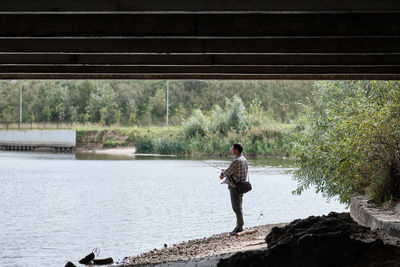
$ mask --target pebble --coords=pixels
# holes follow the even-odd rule
[[[186,241],[168,247],[166,243],[162,249],[156,248],[152,250],[133,257],[125,257],[123,261],[115,266],[126,266],[134,264],[136,265],[143,264],[155,264],[164,262],[181,261],[206,257],[212,255],[220,254],[226,251],[227,248],[234,248],[241,247],[241,242],[256,240],[259,242],[265,238],[265,237],[274,226],[282,226],[286,224],[278,224],[274,225],[263,225],[245,229],[248,230],[258,229],[256,233],[233,238],[227,233],[217,234],[207,238],[205,237],[198,239]],[[221,250],[225,249],[225,251]]]

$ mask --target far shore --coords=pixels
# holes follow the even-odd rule
[[[109,155],[124,156],[130,156],[134,157],[135,156],[136,148],[134,147],[119,147],[117,148],[100,148],[84,149],[80,149],[76,151],[79,152],[90,153],[103,154]]]
[[[136,153],[136,147],[119,147],[115,148],[102,148],[82,149],[78,149],[77,152],[84,153],[102,154],[104,155],[125,156],[133,157],[138,156],[143,156],[172,157],[177,157],[177,155],[170,155],[158,154],[140,153]]]

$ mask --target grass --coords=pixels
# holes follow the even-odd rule
[[[244,153],[248,156],[259,157],[291,157],[294,149],[293,141],[296,131],[294,124],[270,123],[272,124],[255,127],[241,132],[238,132],[232,129],[226,134],[211,133],[209,132],[204,136],[197,135],[190,138],[185,137],[182,126],[172,126],[166,127],[152,126],[148,127],[96,126],[75,125],[69,129],[75,129],[78,143],[88,141],[84,138],[88,133],[96,134],[94,138],[89,138],[90,142],[95,142],[101,144],[103,148],[108,148],[124,146],[135,146],[138,153],[176,154],[179,155],[201,155],[226,156],[230,154],[230,149],[233,142],[241,142],[244,146]],[[125,137],[125,141],[118,140],[114,140],[112,133],[116,133]]]

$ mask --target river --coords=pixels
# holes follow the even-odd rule
[[[181,241],[209,236],[217,233],[231,231],[235,225],[235,217],[231,209],[229,195],[226,185],[221,185],[218,171],[198,159],[186,159],[170,157],[147,157],[125,158],[97,156],[24,152],[10,152],[0,151],[0,266],[63,266],[70,260],[77,264],[78,260],[90,252],[94,247],[101,247],[100,257],[112,257],[117,260],[156,248],[161,248],[165,243],[170,245]],[[297,185],[286,171],[293,168],[291,160],[258,159],[249,161],[249,172],[253,190],[244,196],[243,203],[245,226],[252,226],[260,224],[286,222],[312,215],[326,214],[332,211],[346,211],[345,206],[335,201],[326,202],[321,195],[309,190],[299,197],[290,193]],[[206,159],[206,161],[221,168],[227,167],[230,159]]]

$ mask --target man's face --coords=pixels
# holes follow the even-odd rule
[[[235,149],[232,145],[232,154],[233,156],[237,156],[239,154],[237,149]]]

